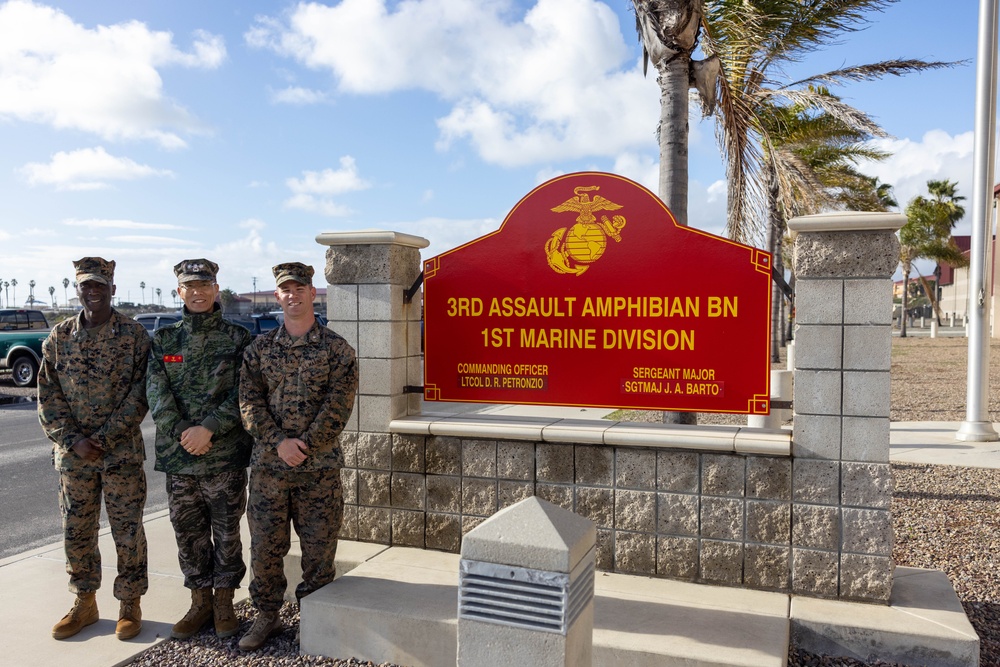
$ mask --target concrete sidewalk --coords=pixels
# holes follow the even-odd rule
[[[185,613],[190,601],[177,561],[173,531],[165,511],[147,515],[145,523],[149,552],[150,591],[142,599],[143,629],[138,637],[128,642],[118,641],[113,634],[119,606],[111,593],[114,574],[114,547],[108,530],[101,531],[100,546],[105,562],[105,581],[97,597],[102,619],[71,639],[57,642],[51,638],[51,628],[72,604],[73,596],[68,592],[62,545],[58,543],[0,560],[0,627],[5,627],[2,664],[24,667],[39,665],[71,664],[75,667],[106,667],[125,663],[147,648],[169,636],[171,625]],[[1000,468],[1000,443],[958,443],[953,438],[960,424],[940,422],[900,422],[891,425],[891,458],[893,462],[928,463],[993,468]],[[342,573],[359,564],[371,561],[388,550],[385,546],[342,541],[338,551],[338,571]],[[647,603],[654,604],[659,591],[663,593],[663,603],[677,607],[676,581],[640,578],[644,581]],[[790,614],[796,606],[835,605],[814,613],[821,617],[847,603],[793,599]],[[960,617],[938,625],[951,625],[958,635],[963,634]],[[850,605],[854,616],[858,613],[854,608],[874,610],[879,608],[869,605]],[[246,579],[243,587],[237,591],[237,600],[246,599]],[[244,549],[248,550],[249,542],[244,521]],[[602,578],[626,576],[601,573]],[[902,615],[912,619],[912,610]],[[698,587],[718,591],[717,587]],[[620,618],[616,622],[629,626]]]

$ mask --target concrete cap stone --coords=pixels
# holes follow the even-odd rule
[[[461,557],[465,559],[560,573],[570,573],[576,564],[594,547],[596,540],[596,525],[589,520],[537,497],[530,497],[498,512],[467,534],[462,540]]]
[[[906,216],[898,213],[880,212],[840,211],[804,216],[797,216],[788,221],[788,228],[792,231],[801,232],[861,231],[899,230],[907,221]]]
[[[345,245],[395,244],[417,248],[426,248],[431,244],[428,240],[418,236],[385,230],[366,230],[364,231],[338,232],[326,232],[316,235],[317,244],[328,246]]]

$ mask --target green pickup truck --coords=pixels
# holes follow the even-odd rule
[[[50,327],[41,311],[20,309],[2,309],[0,313],[0,369],[11,369],[13,382],[17,387],[28,387],[35,386],[42,355],[42,343],[48,335]]]

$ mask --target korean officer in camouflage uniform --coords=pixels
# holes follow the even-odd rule
[[[193,599],[186,615],[172,627],[171,637],[182,639],[192,636],[212,620],[219,638],[237,634],[239,622],[233,609],[233,594],[246,573],[239,526],[246,508],[247,467],[253,442],[242,426],[239,409],[238,383],[243,351],[253,338],[245,328],[224,320],[218,302],[217,265],[206,259],[192,259],[180,262],[173,268],[178,281],[178,292],[184,303],[182,322],[157,330],[153,338],[147,377],[147,396],[156,428],[156,470],[165,473],[170,518],[178,546],[180,566]]]
[[[255,650],[282,631],[279,613],[286,586],[282,562],[290,547],[290,521],[294,526],[301,542],[303,579],[294,592],[299,600],[334,580],[334,560],[343,507],[340,472],[343,462],[338,437],[352,411],[359,379],[355,351],[342,337],[317,323],[312,309],[316,291],[312,284],[313,268],[297,262],[275,265],[276,295],[284,313],[284,325],[258,337],[246,351],[241,372],[240,405],[244,424],[255,440],[251,462],[249,516],[253,578],[249,590],[258,614],[249,632],[238,642],[242,650]]]
[[[86,257],[74,263],[78,295],[82,308],[80,315],[57,324],[43,343],[43,361],[38,380],[38,415],[45,434],[53,443],[53,461],[60,474],[60,502],[70,591],[77,595],[73,608],[52,629],[54,639],[68,638],[99,619],[95,594],[101,583],[101,555],[97,546],[102,495],[117,553],[117,574],[114,584],[114,596],[121,601],[116,634],[121,641],[135,637],[141,630],[140,598],[147,590],[147,546],[142,517],[146,496],[146,480],[143,468],[145,453],[140,425],[148,409],[145,392],[145,379],[150,340],[144,326],[113,309],[115,262],[96,257]]]

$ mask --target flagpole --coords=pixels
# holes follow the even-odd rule
[[[972,231],[970,255],[969,312],[969,331],[966,418],[956,433],[956,440],[978,442],[996,441],[1000,439],[989,418],[988,410],[989,384],[989,323],[990,285],[986,282],[990,273],[987,266],[989,245],[992,241],[992,200],[994,177],[996,112],[997,54],[997,28],[998,0],[980,0],[976,85],[975,135],[972,209]]]

